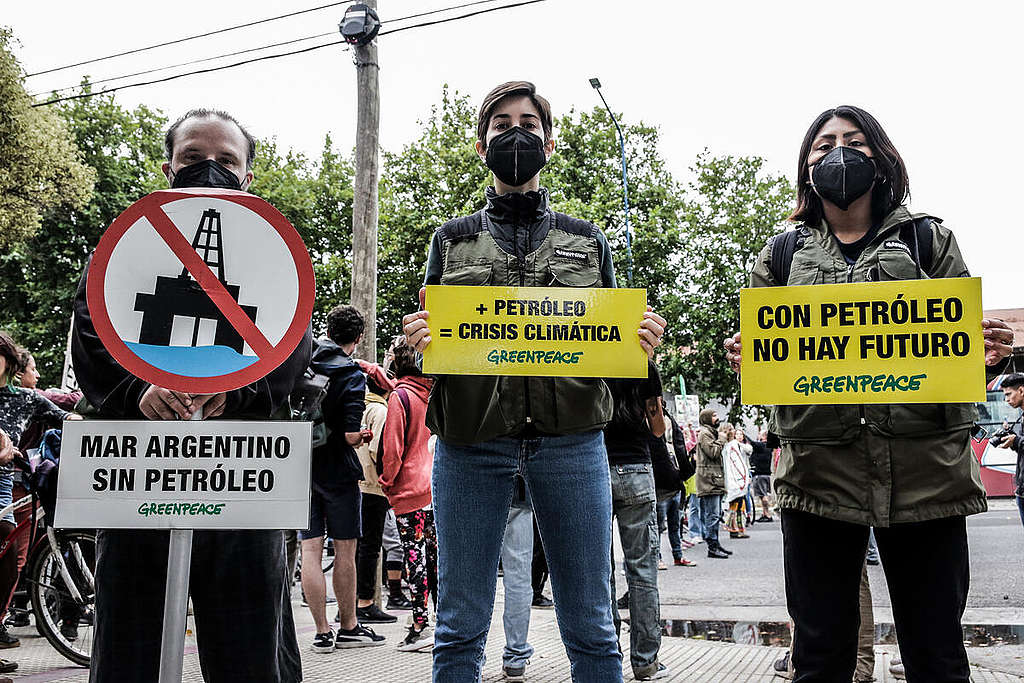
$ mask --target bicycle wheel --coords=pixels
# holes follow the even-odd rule
[[[90,532],[73,531],[53,533],[53,537],[56,541],[60,551],[55,554],[52,543],[44,543],[31,568],[29,591],[37,626],[47,640],[61,655],[82,666],[89,666],[94,635],[95,597],[94,571],[95,567],[95,535]],[[75,598],[68,586],[69,580],[80,597]]]

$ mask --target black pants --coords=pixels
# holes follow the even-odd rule
[[[290,683],[301,681],[301,665],[289,597],[283,531],[194,531],[190,583],[202,677],[208,683]],[[153,683],[158,675],[169,536],[166,531],[104,530],[97,534],[96,595],[96,626],[90,674],[90,683]]]
[[[960,621],[965,609],[969,585],[969,561],[965,518],[960,516],[874,529],[889,590],[902,660],[906,669],[908,683],[968,683],[970,675]],[[798,511],[784,510],[781,515],[784,538],[785,584],[789,611],[795,626],[793,661],[796,683],[850,683],[856,666],[859,620],[858,594],[869,529],[865,526],[841,522]]]
[[[359,599],[366,600],[373,599],[375,591],[375,582],[378,578],[377,573],[377,563],[381,552],[383,531],[389,503],[386,497],[363,493],[362,498],[362,534],[357,545],[357,595]]]

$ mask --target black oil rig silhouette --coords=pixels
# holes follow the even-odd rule
[[[197,346],[201,319],[214,320],[216,324],[214,344],[229,347],[242,355],[245,341],[228,321],[202,288],[189,274],[187,268],[183,268],[178,276],[157,276],[154,294],[143,292],[136,294],[135,310],[144,314],[138,343],[153,345],[170,346],[174,316],[181,316],[195,319],[190,346]],[[224,253],[221,229],[221,214],[213,209],[206,209],[202,216],[192,242],[192,247],[224,286],[230,296],[237,302],[239,295],[239,285],[227,284],[224,268]],[[241,305],[241,310],[255,323],[257,313],[257,306]]]

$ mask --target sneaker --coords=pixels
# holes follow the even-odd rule
[[[30,625],[29,612],[26,610],[16,609],[11,609],[8,619],[4,622],[7,627],[26,627]]]
[[[713,559],[727,559],[731,556],[725,552],[721,548],[709,547],[707,553],[707,557]]]
[[[879,558],[872,557],[868,557],[866,560],[866,564],[870,566],[877,566],[881,563],[880,562]]]
[[[503,680],[511,683],[520,683],[525,682],[526,664],[519,666],[503,666]]]
[[[0,625],[0,649],[16,648],[20,646],[20,640],[16,637],[11,635],[8,631],[6,625]]]
[[[356,607],[356,616],[359,622],[364,623],[396,623],[397,617],[385,612],[376,605],[372,604],[366,607]]]
[[[693,567],[697,566],[697,563],[692,561],[684,558],[674,560],[674,565],[676,566]]]
[[[686,539],[680,539],[680,543],[684,549],[689,549],[695,546],[695,542],[692,542]]]
[[[889,671],[895,679],[906,680],[906,671],[901,659],[897,657],[893,659],[889,666]]]
[[[409,629],[405,637],[398,645],[398,650],[406,652],[419,651],[431,649],[434,643],[433,630],[429,627],[425,626],[419,631],[413,624]]]
[[[18,663],[13,661],[4,659],[0,659],[0,673],[11,673],[17,670],[19,667]],[[3,678],[5,679],[0,679],[0,681],[10,681],[11,679]]]
[[[399,596],[389,596],[386,609],[390,611],[405,611],[413,609],[413,604],[404,594]]]
[[[790,653],[788,650],[784,655],[773,663],[773,667],[776,676],[778,676],[789,679],[793,679],[793,674],[790,670],[789,662],[790,660]]]
[[[739,539],[748,539],[751,537],[743,531],[738,531],[730,533],[730,538]]]
[[[704,542],[704,539],[700,536],[690,536],[689,541],[693,544],[699,544]]]
[[[616,604],[619,609],[628,609],[629,603],[629,595],[628,591],[618,599]]]
[[[327,631],[329,632],[316,634],[311,647],[312,651],[319,653],[328,653],[333,652],[335,648],[334,642],[335,634],[331,631]]]
[[[554,602],[542,594],[537,594],[534,598],[531,604],[533,608],[544,609],[552,609],[554,606]]]
[[[755,520],[759,523],[771,522],[775,521],[774,520],[771,516],[762,515]]]
[[[335,647],[341,649],[383,645],[385,640],[385,636],[376,634],[373,630],[358,623],[352,630],[347,630],[339,628],[335,640]]]
[[[664,561],[659,560],[658,565],[658,570],[663,571],[668,569],[668,567]]]
[[[637,680],[644,681],[661,679],[669,677],[668,668],[663,664],[658,662],[648,668],[642,672],[638,672],[634,669],[634,678]]]
[[[66,621],[62,622],[60,628],[60,632],[63,637],[70,642],[74,642],[78,637],[78,624],[76,619],[74,622],[70,623]]]

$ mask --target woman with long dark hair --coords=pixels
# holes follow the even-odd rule
[[[966,515],[986,511],[986,498],[970,441],[977,414],[973,404],[918,404],[773,406],[770,427],[783,444],[774,484],[782,520],[787,601],[795,626],[793,657],[797,683],[852,680],[857,656],[858,592],[870,527],[874,527],[893,606],[893,613],[908,681],[924,683],[967,683],[970,677],[960,622],[968,594],[969,574]],[[798,203],[791,217],[797,230],[777,236],[761,252],[749,279],[754,287],[961,277],[969,275],[952,231],[934,216],[908,211],[909,181],[904,161],[875,117],[858,107],[844,106],[822,112],[809,127],[798,154]],[[1013,333],[1000,321],[983,320],[986,364],[993,372],[1010,352]],[[725,341],[729,361],[739,371],[740,339],[738,335]]]

